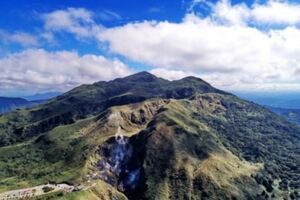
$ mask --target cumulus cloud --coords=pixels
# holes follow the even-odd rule
[[[222,0],[214,4],[210,4],[211,10],[211,14],[212,18],[220,23],[224,24],[233,25],[245,25],[249,22],[248,21],[251,16],[251,11],[247,6],[246,4],[242,3],[234,5],[231,5],[230,1],[226,0]]]
[[[170,80],[175,80],[183,78],[189,76],[196,76],[198,75],[192,72],[190,72],[179,70],[170,70],[162,68],[155,68],[149,71],[158,77],[159,77]]]
[[[44,22],[44,26],[48,33],[53,32],[66,31],[75,35],[78,39],[85,38],[97,38],[98,35],[104,27],[101,25],[95,22],[94,18],[98,18],[102,21],[119,21],[123,19],[119,14],[114,12],[110,10],[104,10],[100,12],[95,14],[86,9],[82,8],[68,8],[63,10],[56,10],[52,12],[43,14],[41,17]]]
[[[61,10],[57,10],[53,12],[44,14],[42,16],[43,21],[44,19],[45,25],[45,29],[49,31],[67,31],[74,34],[79,37],[94,37],[96,33],[100,31],[101,27],[94,22],[93,17],[93,13],[83,8],[67,8],[69,9]]]
[[[0,30],[0,41],[5,44],[14,43],[21,44],[19,45],[26,46],[37,46],[38,44],[38,39],[34,36],[28,33],[22,32],[17,32],[11,33],[4,30]]]
[[[275,23],[278,24],[298,24],[300,21],[300,4],[290,3],[286,1],[279,1],[271,0],[264,4],[254,4],[253,8],[252,9],[251,14],[256,21],[261,22],[273,24]]]
[[[222,0],[214,4],[208,4],[211,9],[211,14],[215,19],[219,20],[224,23],[244,25],[254,23],[260,25],[265,25],[267,24],[271,26],[282,25],[295,25],[300,23],[300,4],[291,3],[286,1],[270,0],[265,3],[266,4],[254,3],[250,8],[244,3],[234,4],[233,6],[229,0]],[[195,2],[198,3],[207,4],[207,2],[203,2]]]
[[[42,49],[29,49],[19,53],[15,53],[0,59],[0,89],[22,89],[38,91],[39,90],[63,90],[70,89],[84,83],[90,83],[102,80],[109,80],[118,77],[125,76],[133,72],[127,66],[117,59],[113,60],[109,60],[102,56],[91,55],[89,54],[81,56],[75,52],[62,51],[54,52],[48,52]]]

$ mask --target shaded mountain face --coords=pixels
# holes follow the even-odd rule
[[[189,77],[176,81],[169,81],[158,78],[146,72],[142,72],[128,77],[107,82],[99,82],[92,85],[83,85],[42,105],[30,110],[22,110],[6,114],[0,117],[0,191],[51,182],[58,183],[64,182],[84,185],[95,182],[92,190],[75,192],[71,198],[80,199],[84,194],[84,199],[141,199],[275,199],[299,199],[300,179],[300,129],[264,108],[217,89],[200,79]]]

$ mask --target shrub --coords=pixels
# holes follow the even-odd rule
[[[45,186],[41,189],[45,192],[43,193],[47,193],[54,190],[54,188],[47,186]]]

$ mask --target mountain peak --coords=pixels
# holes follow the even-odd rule
[[[146,71],[141,71],[143,72],[139,72],[126,77],[123,79],[127,79],[132,81],[136,81],[151,82],[158,80],[159,78],[152,74]]]
[[[186,81],[197,81],[205,83],[208,85],[211,85],[202,79],[198,77],[192,76],[187,76],[179,80]]]
[[[139,72],[133,75],[144,76],[156,76],[154,75],[149,72],[145,71],[140,71],[142,72]]]

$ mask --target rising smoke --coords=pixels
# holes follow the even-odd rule
[[[104,146],[100,148],[98,152],[102,158],[97,164],[97,168],[100,173],[100,177],[95,178],[100,178],[110,184],[116,186],[120,191],[133,190],[137,185],[140,175],[140,166],[132,166],[131,164],[133,152],[133,148],[130,142],[130,138],[124,136],[121,125],[122,121],[122,118],[119,112],[117,112],[110,115],[109,122],[116,130],[114,138],[111,138],[109,143]]]

